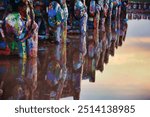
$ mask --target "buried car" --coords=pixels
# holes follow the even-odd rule
[[[53,1],[49,3],[48,10],[48,18],[49,34],[51,36],[55,38],[51,39],[52,42],[52,40],[57,44],[58,44],[63,41],[64,41],[64,32],[62,32],[67,30],[67,26],[68,12],[67,6],[65,2],[66,1],[59,1],[61,2]]]

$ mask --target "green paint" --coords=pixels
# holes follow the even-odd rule
[[[11,41],[13,42],[9,42],[8,45],[12,53],[13,52],[15,51],[18,50],[18,46],[16,41]]]

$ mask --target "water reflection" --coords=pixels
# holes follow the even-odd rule
[[[39,61],[38,82],[38,86],[37,86],[35,99],[59,99],[63,97],[72,96],[73,96],[74,99],[79,99],[80,95],[81,79],[82,79],[83,71],[83,65],[84,61],[83,60],[84,56],[86,53],[86,46],[85,35],[81,35],[79,39],[75,40],[72,39],[71,43],[69,46],[63,45],[65,44],[59,45],[52,45],[48,47],[47,47],[46,51],[41,51],[39,54]],[[45,59],[44,63],[42,63],[43,61],[43,56]]]
[[[150,20],[150,14],[148,13],[141,13],[133,12],[129,12],[127,17],[128,17],[129,20],[139,20],[143,19],[146,20]]]
[[[100,29],[88,29],[87,35],[83,34],[75,36],[70,34],[67,38],[71,41],[69,45],[61,44],[56,45],[54,44],[41,44],[39,51],[38,59],[16,59],[12,57],[5,59],[2,58],[0,61],[0,99],[56,99],[56,100],[67,97],[73,97],[73,99],[80,99],[81,85],[81,80],[89,80],[89,82],[95,82],[96,70],[103,72],[105,64],[109,64],[109,55],[115,56],[115,48],[117,48],[123,44],[123,41],[125,41],[127,28],[127,23],[123,17],[119,17],[119,14],[118,17],[114,17],[111,21],[110,17],[106,18],[105,21],[101,21]]]
[[[1,61],[0,64],[0,84],[0,99],[12,99],[10,100],[17,99],[33,99],[35,89],[37,88],[37,59],[24,60],[20,59],[19,60],[17,59],[12,58],[10,59],[0,60]]]

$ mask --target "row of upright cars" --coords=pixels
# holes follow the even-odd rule
[[[105,21],[107,20],[111,20],[114,16],[115,20],[121,13],[121,10],[125,12],[126,14],[126,8],[128,4],[128,0],[55,0],[50,3],[45,3],[45,7],[39,0],[34,0],[34,8],[36,19],[36,21],[39,25],[39,39],[42,39],[49,38],[50,41],[53,41],[57,43],[57,44],[61,42],[66,42],[67,40],[66,41],[67,34],[86,34],[87,30],[90,29],[97,29],[101,28],[101,30],[106,30],[104,29]],[[51,38],[54,37],[56,38]]]
[[[148,2],[131,2],[129,6],[128,5],[128,9],[133,10],[149,10],[150,8],[150,3]]]
[[[3,31],[1,28],[1,35],[2,39],[5,35],[9,37],[13,37],[13,41],[17,40],[17,44],[20,48],[19,51],[19,55],[22,59],[28,53],[35,54],[30,56],[33,57],[37,56],[38,45],[38,41],[36,40],[49,40],[54,43],[58,44],[62,42],[66,43],[67,41],[67,34],[72,34],[76,33],[76,32],[80,34],[85,35],[88,29],[99,29],[100,27],[101,32],[105,31],[104,25],[106,20],[116,19],[120,14],[122,9],[126,12],[126,7],[128,3],[128,0],[20,0],[14,1],[10,0],[6,0],[5,2],[4,0],[2,6],[4,6],[2,10],[2,24],[4,21],[3,28],[4,26]],[[0,44],[5,46],[2,48],[6,48],[6,44]],[[11,6],[12,9],[10,11],[8,6]],[[33,24],[35,25],[29,26],[25,24],[31,25],[29,24]],[[10,3],[10,5],[6,5]],[[8,40],[6,36],[5,39],[7,39]],[[26,39],[29,38],[30,36],[30,39]],[[28,51],[29,49],[29,52],[25,52]],[[14,35],[16,36],[11,36]]]
[[[43,7],[38,5],[42,5],[42,3],[37,5],[35,1],[35,15],[39,17],[37,17],[37,22],[40,21],[40,22],[42,21],[38,19],[42,19],[43,21],[43,25],[47,25],[46,24],[46,21],[50,28],[59,27],[61,23],[65,23],[63,27],[68,26],[66,27],[69,33],[79,32],[80,33],[84,33],[88,30],[86,29],[92,29],[99,28],[99,25],[105,23],[105,19],[108,18],[110,19],[112,15],[116,15],[116,17],[119,13],[122,6],[122,9],[126,9],[128,2],[128,0],[55,0],[53,1],[52,2],[53,10],[50,10],[50,5],[52,4],[48,4],[47,10],[43,11],[46,13],[41,14],[40,18],[39,16],[40,10],[40,6],[43,10]],[[47,18],[43,15],[45,14],[46,15],[47,13]],[[37,1],[39,4],[39,1],[38,0],[34,0]],[[54,9],[57,12],[53,12]],[[43,20],[43,16],[45,17]],[[54,13],[58,12],[57,13],[57,14]],[[51,15],[54,14],[56,15]],[[55,21],[54,19],[55,17]],[[43,27],[44,30],[44,26]]]

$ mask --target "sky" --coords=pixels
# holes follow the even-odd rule
[[[123,46],[118,48],[115,53],[115,57],[110,57],[109,62],[106,66],[105,64],[105,69],[103,73],[102,73],[98,71],[96,73],[96,82],[94,83],[90,83],[87,81],[82,81],[81,98],[82,99],[96,99],[94,100],[101,99],[115,99],[113,100],[120,99],[118,100],[125,99],[125,100],[132,99],[130,100],[139,99],[150,99],[150,69],[150,32],[149,34],[150,28],[150,21],[145,20],[141,21],[135,20],[133,20],[128,22],[128,28],[126,41],[124,42]]]

